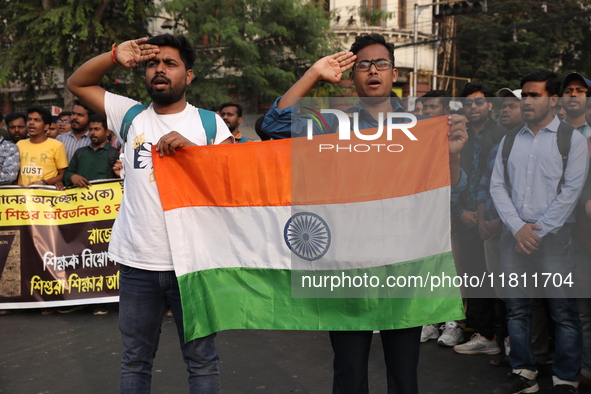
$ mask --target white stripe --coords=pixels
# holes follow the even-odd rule
[[[276,207],[190,207],[167,211],[165,215],[177,275],[206,269],[238,267],[313,270],[367,268],[408,261],[451,251],[450,235],[449,186],[414,195],[369,202],[299,207],[282,206]],[[327,223],[331,233],[331,244],[323,258],[313,261],[304,260],[291,253],[284,239],[284,231],[287,221],[298,212],[311,212],[318,215]]]

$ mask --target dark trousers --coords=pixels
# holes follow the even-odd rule
[[[334,367],[333,394],[359,394],[368,393],[368,365],[369,355],[373,333],[369,331],[331,331],[329,333],[334,353]],[[380,331],[387,371],[388,394],[418,394],[418,382],[417,371],[419,358],[421,327],[404,329]]]
[[[487,272],[484,248],[484,242],[481,238],[477,228],[469,229],[464,228],[459,232],[460,252],[460,264],[458,268],[458,275],[464,275],[482,277],[483,273]],[[472,298],[468,293],[468,304],[466,312],[467,322],[467,326],[474,329],[483,336],[491,340],[495,337],[495,306],[496,302],[495,298]]]

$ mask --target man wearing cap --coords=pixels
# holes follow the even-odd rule
[[[501,111],[499,120],[499,124],[504,127],[509,131],[522,126],[524,123],[521,116],[520,102],[521,98],[521,89],[513,90],[506,88],[502,88],[497,93],[497,97],[501,99]]]
[[[480,182],[478,192],[478,224],[481,237],[484,241],[485,257],[488,272],[498,273],[500,261],[500,235],[502,228],[502,223],[496,210],[489,191],[490,185],[490,180],[499,145],[497,143],[491,150],[488,157],[487,168]],[[513,90],[506,88],[498,90],[496,96],[501,99],[501,112],[499,123],[509,131],[522,127],[524,123],[521,116],[520,102],[521,96],[521,89]]]
[[[589,288],[589,283],[591,276],[591,177],[589,174],[585,184],[575,212],[576,221],[573,227],[573,237],[575,248],[575,257],[577,265],[576,272],[577,278],[586,278],[578,285],[584,290],[576,294],[581,298],[577,298],[577,305],[581,319],[583,334],[583,350],[580,374],[580,384],[588,387],[591,386],[591,298],[588,298],[585,290]],[[587,101],[585,115],[587,124],[591,124],[591,89],[588,89],[586,93]],[[591,152],[591,137],[588,132],[587,136],[589,149]]]
[[[563,80],[561,84],[561,90],[562,104],[566,112],[566,122],[574,127],[586,137],[591,137],[591,132],[589,126],[585,119],[586,93],[591,85],[591,81],[584,77],[578,73],[574,72],[567,75]]]
[[[504,225],[501,235],[501,273],[510,274],[529,276],[535,274],[573,278],[575,265],[571,232],[574,217],[573,213],[588,171],[589,154],[584,138],[578,132],[572,132],[566,163],[558,148],[560,134],[569,136],[569,125],[563,125],[551,112],[558,99],[560,80],[555,73],[541,70],[528,74],[521,81],[522,95],[521,104],[522,118],[526,124],[518,133],[505,136],[499,147],[500,153],[506,143],[510,154],[503,160],[503,153],[497,155],[491,179],[490,193]],[[495,389],[493,394],[533,393],[539,390],[536,378],[538,374],[532,344],[532,316],[534,296],[546,297],[554,329],[556,343],[552,368],[554,393],[577,394],[582,342],[580,321],[575,301],[566,285],[546,286],[514,282],[514,287],[505,287],[509,333],[511,342],[510,361],[512,373],[506,382]]]
[[[500,236],[503,224],[494,205],[489,189],[493,168],[500,144],[496,144],[490,151],[487,161],[487,167],[478,185],[477,212],[478,229],[484,244],[484,252],[487,271],[496,276],[500,273]],[[501,104],[501,111],[498,123],[509,131],[522,127],[524,123],[521,116],[520,102],[521,98],[521,89],[513,90],[506,88],[502,88],[496,94]],[[506,306],[497,299],[498,309],[497,321],[506,322],[505,312]],[[508,334],[506,324],[502,324],[496,331],[502,338],[506,338]],[[502,354],[498,360],[490,361],[495,365],[502,362],[506,356]],[[464,345],[454,347],[455,351],[461,350]]]

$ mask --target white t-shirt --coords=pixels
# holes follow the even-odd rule
[[[168,240],[163,210],[154,176],[151,154],[151,145],[156,144],[161,137],[172,131],[176,131],[197,145],[207,145],[206,136],[197,108],[188,104],[182,112],[174,114],[157,115],[151,105],[134,119],[129,130],[124,149],[124,166],[125,170],[124,187],[124,195],[118,216],[114,224],[108,252],[109,258],[122,264],[141,269],[153,271],[167,271],[174,270],[170,245]],[[104,103],[109,128],[118,134],[124,116],[128,109],[139,103],[131,99],[106,92]],[[218,144],[232,136],[223,120],[216,115],[217,132],[214,144]]]

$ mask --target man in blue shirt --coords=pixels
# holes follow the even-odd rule
[[[491,195],[504,225],[501,237],[501,270],[507,281],[510,274],[522,281],[508,290],[506,281],[508,326],[511,343],[510,362],[513,371],[507,382],[496,389],[493,394],[530,393],[539,391],[535,380],[537,373],[531,341],[533,294],[529,291],[537,291],[532,276],[537,274],[541,280],[543,274],[560,275],[564,281],[573,273],[575,266],[572,244],[571,227],[574,217],[573,212],[587,175],[589,156],[585,139],[579,132],[573,132],[563,181],[563,165],[557,142],[558,130],[561,123],[553,114],[553,108],[558,100],[560,81],[555,73],[544,71],[529,73],[521,82],[522,94],[521,108],[522,117],[526,124],[516,135],[506,166],[509,179],[505,179],[505,167],[501,154],[497,155],[491,181]],[[582,347],[581,326],[574,299],[561,287],[549,294],[548,304],[555,327],[556,344],[553,367],[553,381],[556,393],[576,393],[577,389]],[[498,148],[502,153],[506,137]],[[531,281],[523,284],[524,277]],[[538,288],[543,287],[538,280]]]
[[[76,100],[75,99],[70,123],[71,127],[71,131],[58,135],[57,140],[63,143],[66,148],[67,158],[69,162],[71,160],[76,150],[82,147],[85,147],[91,144],[91,142],[88,131],[89,119],[93,113],[81,100]]]
[[[265,117],[263,128],[268,135],[276,139],[306,135],[309,116],[296,116],[292,118],[292,113],[300,113],[299,103],[318,82],[339,83],[348,70],[353,69],[350,77],[361,100],[358,108],[354,108],[352,112],[358,112],[358,129],[374,128],[378,126],[378,120],[383,113],[401,112],[401,118],[404,118],[404,110],[397,101],[390,98],[392,87],[399,73],[394,66],[394,46],[377,33],[365,36],[358,36],[348,53],[342,52],[320,59],[281,97],[276,101]],[[372,331],[330,331],[330,338],[335,355],[334,366],[333,393],[368,393],[368,361],[372,335]],[[421,327],[414,327],[406,329],[381,331],[388,376],[388,391],[403,394],[418,394],[418,384],[417,373]],[[465,118],[456,115],[450,117],[449,148],[450,153],[451,183],[456,192],[465,187],[465,177],[459,167],[460,152],[466,141]],[[339,123],[335,114],[329,113],[313,124],[315,134],[338,133]]]

